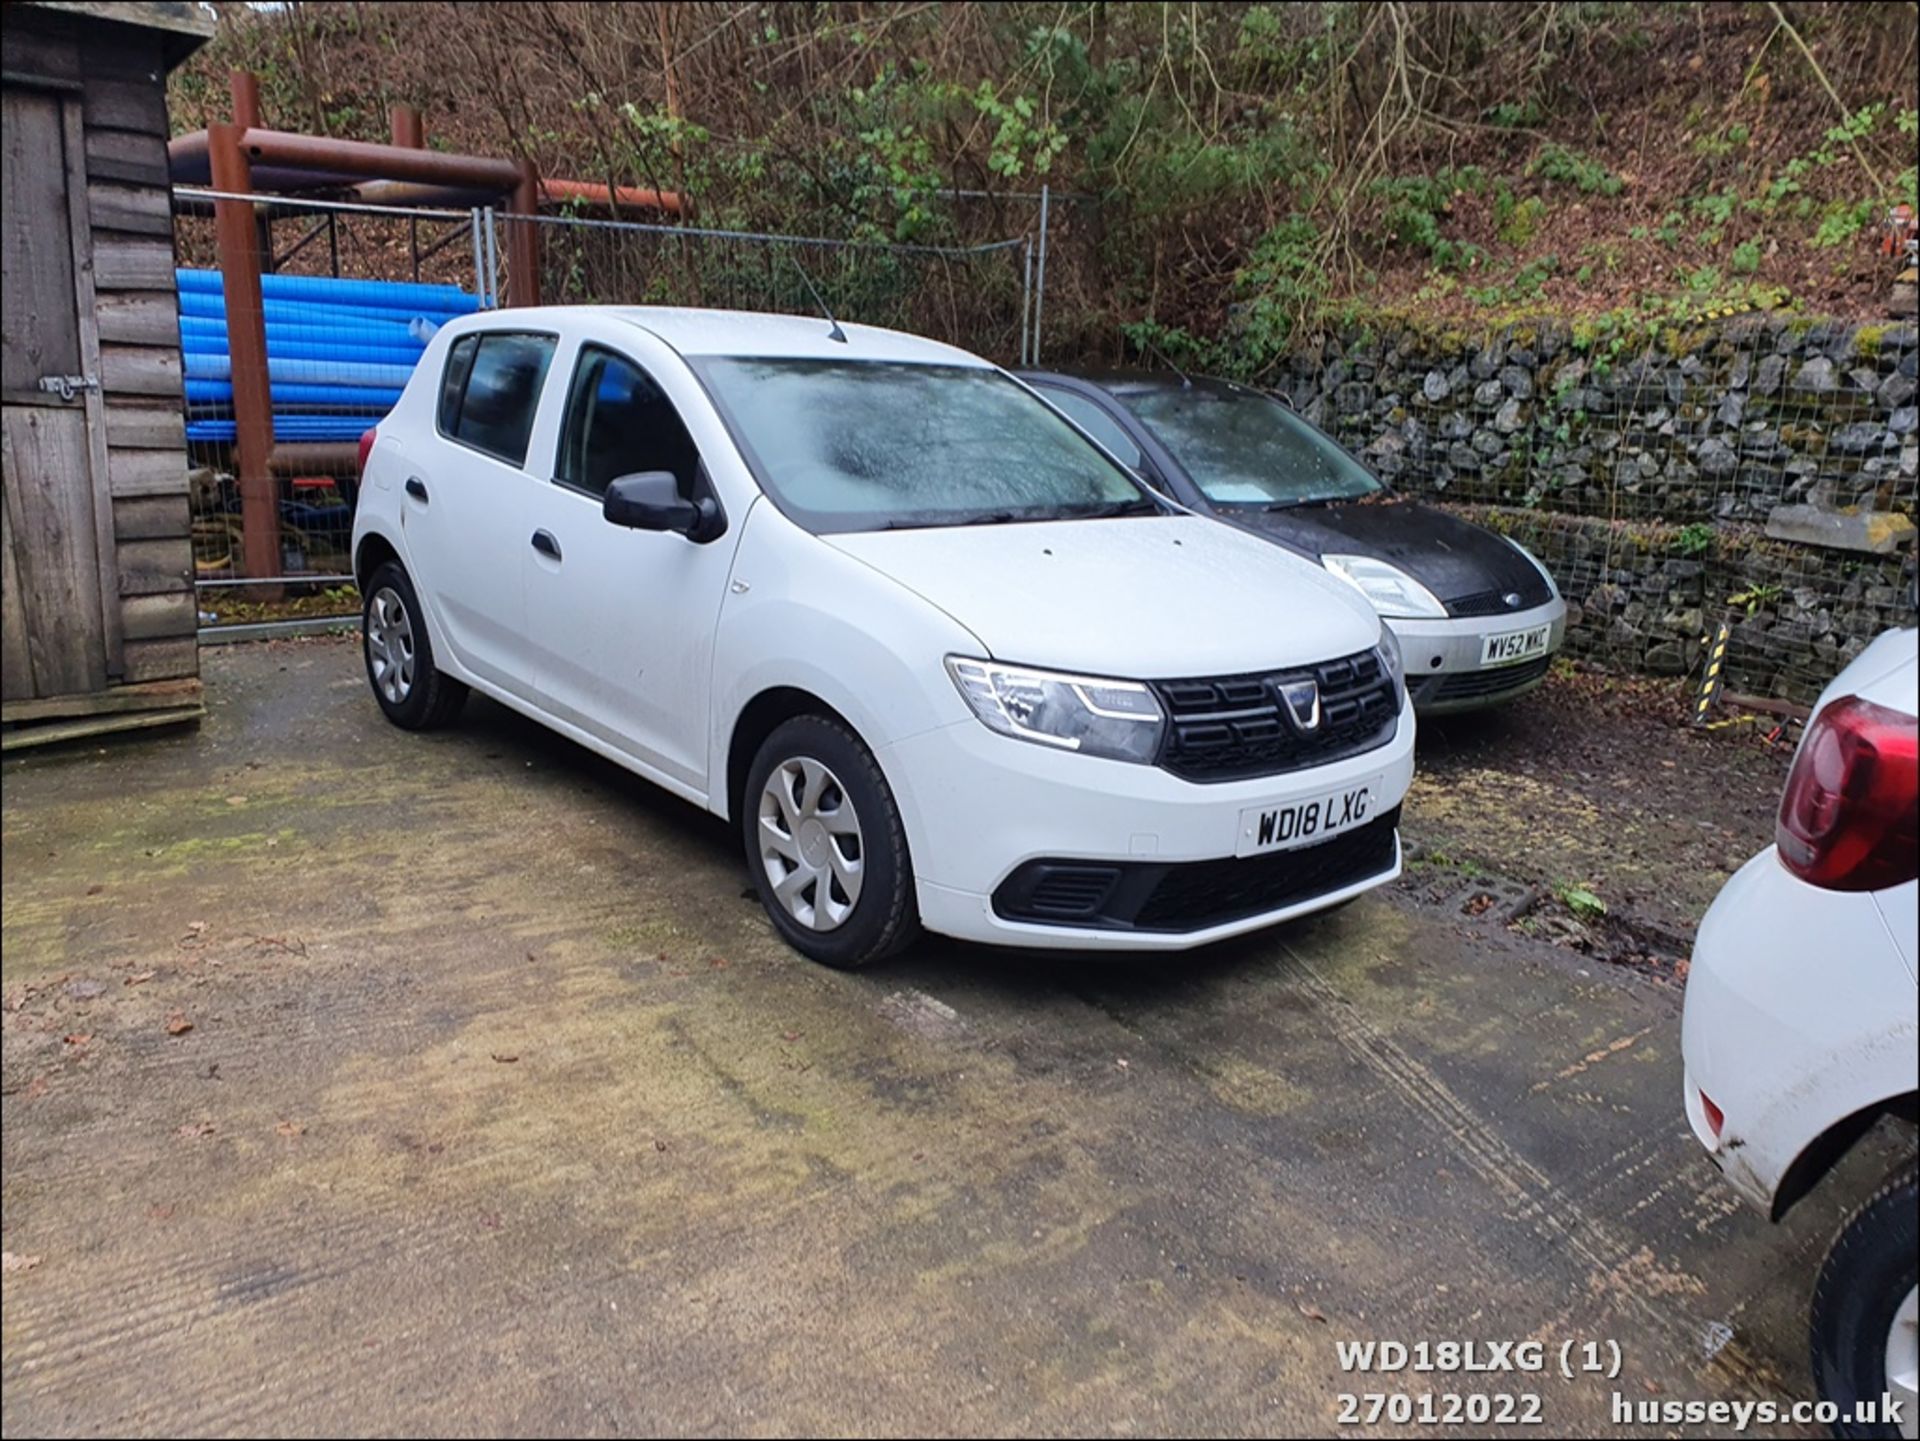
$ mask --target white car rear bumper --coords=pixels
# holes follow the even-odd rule
[[[1916,1060],[1915,986],[1891,927],[1914,927],[1915,884],[1883,893],[1826,891],[1807,885],[1785,869],[1771,846],[1748,862],[1722,889],[1699,928],[1688,979],[1682,1039],[1686,1111],[1696,1135],[1737,1191],[1770,1211],[1794,1162],[1830,1128],[1869,1108],[1914,1090],[1920,1065]],[[1708,1098],[1725,1116],[1717,1135],[1706,1110]]]

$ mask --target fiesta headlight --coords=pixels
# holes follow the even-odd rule
[[[1324,567],[1362,592],[1382,617],[1407,619],[1422,618],[1446,618],[1446,607],[1423,585],[1399,568],[1371,557],[1352,555],[1328,554],[1321,557]]]
[[[1137,763],[1151,763],[1158,753],[1165,717],[1148,686],[1135,682],[1066,674],[949,655],[944,662],[957,688],[977,717],[997,733],[1061,749]]]

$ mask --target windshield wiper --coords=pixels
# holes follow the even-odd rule
[[[1012,523],[1024,518],[1010,511],[989,512],[917,517],[896,517],[889,520],[880,528],[887,531],[912,529],[941,528]]]
[[[1162,512],[1162,507],[1155,501],[1145,496],[1138,496],[1127,499],[1086,507],[1079,507],[1059,512],[1060,519],[1106,518],[1138,514],[1157,514]]]

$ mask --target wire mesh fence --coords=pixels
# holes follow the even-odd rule
[[[673,305],[816,315],[824,304],[840,320],[878,325],[938,339],[1012,364],[1025,357],[1032,273],[1029,241],[1013,238],[966,246],[937,246],[716,230],[564,216],[493,217],[500,230],[535,224],[541,229],[542,296],[553,303]]]
[[[350,544],[360,437],[390,410],[435,329],[449,317],[500,304],[512,225],[539,225],[542,299],[551,304],[663,304],[813,314],[824,305],[840,318],[926,334],[1013,363],[1028,353],[1032,246],[1024,237],[965,246],[933,246],[762,234],[556,216],[523,219],[486,210],[444,211],[277,198],[255,206],[265,267],[262,282],[272,406],[277,599],[265,600],[245,556],[246,515],[237,474],[232,368],[212,209],[221,192],[181,188],[174,192],[194,546],[203,625],[215,628],[353,615]]]
[[[1807,700],[1881,629],[1913,623],[1905,592],[1914,570],[1911,519],[1916,508],[1915,326],[1820,323],[1767,314],[1665,326],[1635,337],[1587,333],[1565,325],[1515,325],[1469,342],[1440,330],[1325,338],[1299,355],[1282,383],[1297,404],[1404,490],[1455,506],[1522,539],[1551,567],[1571,605],[1570,648],[1618,668],[1680,676],[1699,665],[1705,637],[1720,619],[1731,623],[1730,687],[1764,695]]]

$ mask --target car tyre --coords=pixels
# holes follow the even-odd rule
[[[468,687],[437,668],[418,595],[404,567],[391,559],[376,568],[366,584],[363,605],[363,660],[374,697],[389,720],[404,729],[425,730],[442,726],[455,719],[468,697]]]
[[[777,931],[797,952],[831,967],[849,969],[870,965],[899,953],[920,935],[911,863],[902,821],[889,784],[868,747],[843,722],[822,715],[805,715],[782,722],[764,741],[750,766],[740,808],[741,832],[754,885]]]
[[[1904,1332],[1910,1358],[1916,1278],[1916,1175],[1909,1173],[1886,1184],[1847,1221],[1828,1252],[1815,1287],[1811,1315],[1811,1364],[1820,1398],[1838,1404],[1843,1415],[1863,1400],[1877,1403],[1889,1390],[1889,1361]],[[1898,1437],[1901,1430],[1892,1424],[1836,1423],[1834,1435],[1849,1438]]]

